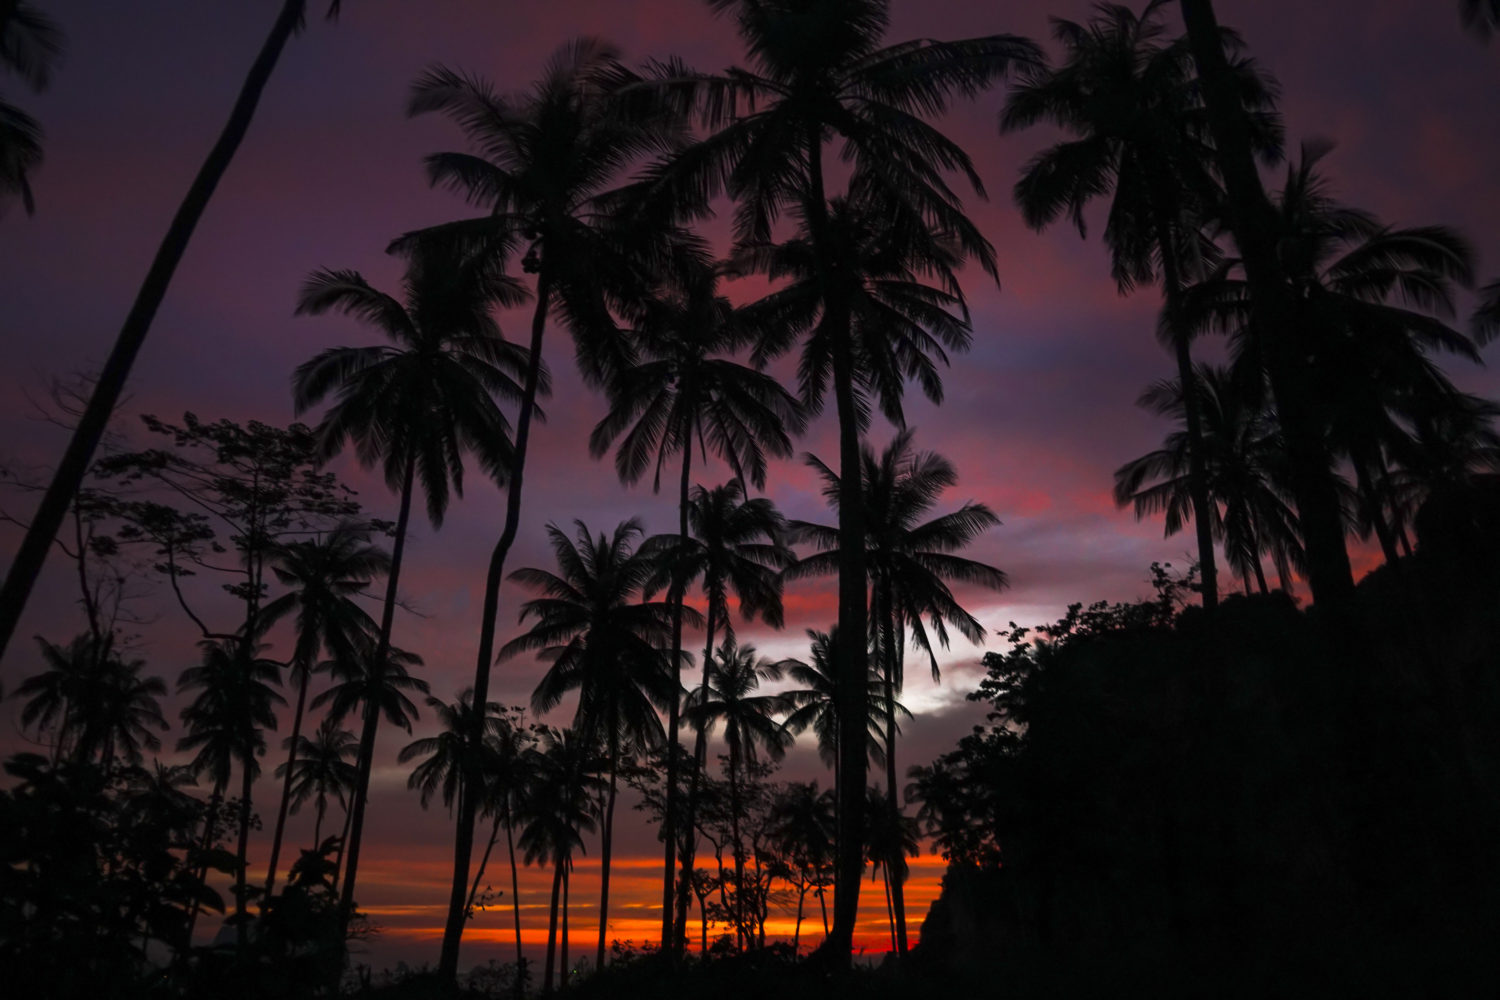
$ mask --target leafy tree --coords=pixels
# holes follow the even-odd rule
[[[362,465],[381,465],[388,486],[399,493],[400,503],[374,656],[380,662],[390,645],[411,506],[418,480],[426,497],[429,521],[440,527],[452,494],[462,495],[464,452],[474,454],[486,474],[503,484],[515,459],[510,425],[498,402],[521,394],[514,377],[527,367],[526,351],[502,339],[491,308],[522,302],[524,290],[493,256],[431,239],[409,242],[403,302],[373,288],[358,272],[321,270],[310,276],[299,297],[299,313],[342,312],[378,329],[391,343],[386,345],[329,348],[299,367],[292,382],[299,412],[337,394],[317,430],[320,453],[326,458],[351,443]],[[361,736],[360,781],[355,793],[343,889],[345,907],[352,905],[379,714],[368,713]]]
[[[834,858],[835,816],[836,798],[830,790],[819,790],[816,782],[804,783],[792,782],[773,798],[770,810],[771,832],[779,850],[787,862],[787,877],[795,883],[797,894],[796,922],[792,944],[794,954],[799,946],[804,903],[808,890],[815,891],[823,909],[825,935],[828,930],[823,889],[830,883]]]
[[[5,651],[50,548],[93,460],[133,365],[199,219],[248,130],[261,95],[287,41],[304,23],[308,0],[286,0],[243,84],[225,127],[201,167],[165,234],[82,416],[0,589],[0,658]],[[343,0],[329,0],[328,17],[335,17]],[[10,171],[7,153],[0,162],[0,171]],[[10,24],[0,24],[0,31],[9,31]]]
[[[511,577],[544,595],[522,605],[521,620],[534,619],[531,629],[502,647],[501,660],[533,650],[550,666],[533,693],[532,709],[541,715],[556,707],[568,692],[579,691],[573,729],[580,739],[603,745],[609,779],[602,815],[600,924],[595,968],[604,967],[614,812],[621,761],[636,749],[662,745],[665,737],[656,709],[674,703],[680,694],[665,660],[674,629],[672,620],[684,610],[668,602],[638,600],[655,567],[650,559],[634,550],[634,541],[643,533],[638,520],[620,523],[611,535],[592,536],[584,522],[576,522],[576,540],[549,524],[548,534],[561,574],[537,568],[518,569]]]
[[[659,490],[662,471],[670,457],[681,452],[678,544],[687,545],[693,446],[715,454],[733,468],[738,478],[764,487],[767,455],[785,457],[791,454],[791,434],[800,433],[806,424],[796,400],[774,379],[720,355],[745,338],[729,300],[717,292],[717,274],[706,268],[689,275],[678,289],[665,288],[637,307],[633,330],[642,358],[617,378],[611,390],[611,409],[590,436],[590,452],[597,458],[618,442],[615,465],[622,482],[635,484],[654,464],[653,491]],[[666,801],[664,813],[663,948],[676,949],[671,933],[677,809],[676,753],[666,757]],[[682,606],[690,579],[675,578],[668,599],[674,606],[671,659],[675,687],[680,688]],[[678,743],[679,706],[675,698],[668,704],[668,741]]]
[[[525,462],[535,404],[542,385],[542,344],[548,316],[559,315],[571,330],[584,377],[601,382],[630,363],[630,353],[608,313],[610,305],[635,299],[653,282],[670,250],[658,239],[660,228],[625,208],[619,187],[620,173],[638,158],[670,149],[681,140],[682,122],[670,112],[622,115],[613,94],[632,80],[610,45],[586,38],[560,48],[529,92],[503,97],[485,81],[444,67],[431,68],[415,83],[409,109],[412,114],[438,112],[458,123],[477,152],[444,152],[427,157],[431,181],[459,192],[487,214],[427,231],[427,237],[465,241],[493,254],[507,255],[523,246],[523,269],[536,276],[528,365],[521,392],[504,527],[492,553],[487,574],[474,686],[477,701],[487,697],[499,593],[507,558],[519,527]],[[449,909],[440,961],[440,977],[451,982],[456,976],[476,818],[472,810],[459,817]]]

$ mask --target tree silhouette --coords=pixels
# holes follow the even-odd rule
[[[37,637],[47,670],[24,680],[16,689],[17,696],[29,696],[21,711],[21,725],[44,730],[56,724],[53,762],[65,758],[80,761],[95,761],[107,771],[120,756],[130,765],[140,764],[143,748],[155,751],[162,747],[156,732],[168,730],[157,699],[168,691],[160,678],[140,676],[144,661],[122,659],[114,649],[114,636],[106,636],[103,643],[84,633],[63,647]]]
[[[198,222],[248,129],[263,91],[288,39],[303,25],[308,0],[286,0],[241,89],[225,127],[199,171],[175,215],[149,269],[54,475],[0,588],[0,658],[4,653],[50,548],[90,466],[110,418],[119,402],[129,373]],[[336,17],[342,0],[331,0],[327,16]]]
[[[500,715],[497,730],[488,737],[482,775],[484,783],[482,813],[493,817],[495,824],[470,889],[468,908],[472,913],[481,880],[501,827],[505,828],[512,886],[512,908],[517,950],[517,978],[522,976],[526,964],[522,948],[518,878],[515,851],[515,829],[535,788],[539,765],[536,736],[523,725],[523,716],[518,708]]]
[[[729,763],[728,773],[736,891],[735,903],[736,939],[740,947],[749,933],[744,907],[746,846],[741,835],[742,803],[741,767],[757,763],[757,747],[762,748],[774,759],[780,759],[793,737],[774,717],[783,711],[786,702],[778,695],[754,695],[762,681],[780,680],[782,666],[758,656],[753,645],[737,646],[731,637],[705,663],[705,682],[687,701],[685,714],[703,735],[711,732],[716,725],[723,723]]]
[[[32,4],[21,0],[12,0],[0,9],[0,71],[15,74],[32,92],[41,92],[49,85],[51,75],[62,55],[64,40],[62,32],[53,20]],[[0,208],[11,195],[19,197],[26,213],[33,214],[35,207],[28,174],[39,166],[43,157],[41,143],[43,133],[39,123],[19,108],[0,98]]]
[[[316,816],[313,837],[315,847],[323,842],[321,834],[329,797],[334,797],[348,814],[348,799],[357,783],[358,738],[352,731],[343,729],[330,717],[325,717],[311,738],[304,736],[290,737],[288,741],[297,743],[295,752],[289,753],[287,762],[277,766],[275,776],[289,778],[290,812],[294,815],[309,798],[315,802]]]
[[[344,522],[318,538],[286,544],[273,558],[273,572],[280,583],[295,589],[268,603],[261,612],[268,624],[295,612],[296,637],[290,678],[298,686],[291,733],[286,743],[288,754],[287,762],[276,770],[284,779],[267,872],[265,897],[272,895],[285,824],[292,797],[297,755],[302,746],[302,724],[310,677],[324,649],[336,660],[351,661],[357,654],[360,638],[374,633],[378,626],[352,599],[366,590],[375,577],[389,571],[392,561],[387,553],[368,544],[369,531],[353,522]]]
[[[1103,237],[1110,250],[1115,280],[1122,293],[1160,278],[1164,294],[1163,334],[1175,357],[1180,384],[1192,385],[1191,330],[1181,317],[1183,291],[1207,252],[1199,229],[1222,200],[1207,157],[1206,125],[1186,39],[1161,40],[1166,28],[1159,17],[1168,0],[1150,0],[1139,15],[1122,5],[1098,3],[1088,24],[1053,18],[1053,34],[1066,50],[1062,66],[1029,70],[1009,94],[1000,122],[1005,133],[1047,122],[1061,126],[1070,137],[1033,157],[1015,187],[1015,197],[1030,227],[1041,231],[1066,212],[1083,237],[1085,205],[1098,195],[1112,198]],[[1196,529],[1204,606],[1215,607],[1218,591],[1206,471],[1199,443],[1202,436],[1200,402],[1190,393],[1185,397],[1189,495]],[[1256,151],[1265,162],[1280,159],[1281,123],[1271,111],[1273,91],[1246,60],[1234,63],[1240,101],[1252,126]],[[1235,35],[1225,34],[1224,43],[1233,53],[1240,45]]]
[[[663,180],[706,198],[721,189],[737,199],[734,221],[737,241],[764,247],[782,213],[795,218],[800,235],[790,252],[802,259],[802,272],[818,310],[781,325],[786,334],[758,352],[769,358],[808,332],[801,368],[804,402],[815,412],[831,377],[837,404],[841,468],[851,489],[857,485],[859,438],[867,410],[859,387],[877,384],[887,412],[897,408],[902,375],[920,378],[929,394],[939,385],[925,356],[933,347],[926,322],[937,320],[939,338],[955,346],[961,328],[941,308],[956,294],[957,284],[887,297],[873,315],[859,315],[871,289],[865,279],[945,276],[947,261],[970,255],[993,274],[994,251],[965,217],[943,174],[958,171],[982,194],[979,177],[966,152],[924,119],[944,112],[955,96],[975,96],[1015,64],[1033,64],[1041,57],[1034,43],[1007,34],[949,43],[920,39],[881,48],[890,18],[887,0],[710,0],[715,10],[732,14],[752,64],[717,77],[695,74],[673,61],[657,66],[664,88],[697,105],[713,134],[678,160]],[[845,497],[842,548],[848,559],[840,574],[840,629],[847,638],[840,675],[854,680],[841,689],[850,702],[841,718],[855,727],[864,714],[865,590],[860,502]],[[840,810],[840,874],[831,957],[847,963],[863,863],[861,798]],[[824,164],[825,145],[842,141],[842,159],[852,161],[869,194],[862,198],[829,200]],[[861,266],[858,218],[866,219],[864,233],[880,232],[885,268],[873,271]],[[874,328],[891,337],[898,367],[881,367]],[[864,757],[856,739],[847,739],[845,771],[863,774]],[[889,208],[874,220],[862,209],[871,201]],[[949,240],[957,244],[935,258],[929,252]],[[880,318],[864,339],[856,331]],[[851,785],[862,796],[863,779]]]
[[[583,521],[575,522],[576,541],[551,524],[547,531],[561,574],[537,568],[518,569],[510,578],[544,594],[524,604],[519,618],[535,620],[530,630],[507,643],[499,653],[502,660],[533,650],[549,667],[532,696],[532,710],[542,715],[556,707],[567,693],[577,690],[579,697],[572,730],[583,740],[603,746],[609,777],[602,813],[600,924],[595,968],[604,968],[614,814],[620,766],[631,749],[660,746],[665,739],[656,707],[666,707],[680,696],[665,659],[680,605],[638,600],[641,590],[655,570],[651,560],[633,549],[642,532],[638,520],[620,523],[611,535],[592,536]]]
[[[1460,14],[1463,25],[1482,40],[1488,42],[1500,25],[1500,0],[1460,0]]]
[[[513,377],[527,367],[526,351],[503,340],[490,309],[520,302],[526,293],[493,256],[434,240],[409,243],[403,303],[371,287],[358,272],[321,270],[310,275],[299,296],[298,313],[343,312],[373,327],[391,341],[390,345],[329,348],[299,367],[293,379],[294,400],[300,413],[334,393],[338,397],[317,427],[321,454],[329,457],[349,442],[363,466],[381,465],[388,486],[399,493],[400,504],[374,657],[380,661],[389,649],[412,500],[418,480],[426,497],[429,521],[440,527],[451,493],[462,496],[463,452],[473,453],[488,476],[503,484],[514,460],[510,426],[496,399],[516,399],[521,392]],[[379,714],[367,713],[361,737],[360,781],[354,796],[342,897],[347,911],[353,900]]]
[[[505,254],[524,245],[523,268],[536,276],[529,358],[516,426],[515,460],[508,486],[505,523],[489,562],[475,672],[476,699],[487,697],[499,593],[505,563],[519,527],[525,459],[535,403],[541,387],[541,350],[547,320],[555,310],[571,330],[582,373],[592,381],[605,381],[631,362],[630,352],[608,313],[609,306],[640,297],[671,253],[655,238],[660,230],[626,208],[618,184],[621,171],[640,158],[677,145],[683,123],[672,113],[621,115],[611,95],[634,78],[619,63],[614,48],[595,39],[581,39],[556,51],[540,79],[527,93],[502,97],[485,81],[439,66],[428,71],[416,81],[408,110],[413,114],[439,112],[459,124],[478,153],[437,153],[426,158],[431,181],[457,191],[488,214],[431,230],[429,235],[477,244],[490,253]],[[474,814],[459,818],[449,910],[439,965],[440,977],[451,982],[456,975],[473,841]]]
[[[1247,390],[1228,369],[1200,364],[1194,369],[1202,411],[1201,442],[1210,506],[1210,523],[1224,546],[1229,567],[1240,573],[1248,594],[1250,574],[1254,573],[1261,593],[1268,592],[1261,563],[1262,554],[1269,554],[1279,574],[1282,588],[1290,593],[1290,570],[1303,566],[1296,514],[1287,501],[1283,483],[1285,458],[1272,414],[1265,413],[1259,391]],[[1169,434],[1164,446],[1126,464],[1115,472],[1115,500],[1120,506],[1133,505],[1137,519],[1163,513],[1167,537],[1180,531],[1190,511],[1186,433],[1180,429]],[[1139,404],[1183,424],[1183,395],[1176,379],[1156,383],[1142,396]]]
[[[771,833],[797,879],[798,896],[796,921],[792,943],[794,955],[798,951],[805,898],[809,887],[816,892],[823,910],[825,935],[828,930],[823,890],[834,859],[834,838],[836,833],[835,796],[830,790],[819,790],[816,782],[794,783],[789,784],[772,802],[769,817]]]
[[[810,728],[814,731],[820,757],[833,771],[836,798],[840,779],[838,745],[839,738],[837,684],[835,669],[838,639],[836,624],[827,633],[809,629],[811,663],[790,659],[782,663],[788,678],[803,686],[783,691],[789,713],[783,722],[790,732],[799,734]],[[886,719],[883,678],[872,671],[867,680],[867,757],[877,767],[885,766]],[[897,713],[910,718],[910,714],[899,702],[894,706]]]
[[[956,581],[1002,591],[1009,583],[1003,571],[956,554],[1000,520],[985,504],[968,502],[955,512],[923,521],[941,494],[957,483],[957,469],[940,454],[912,450],[912,430],[899,432],[878,457],[868,445],[862,450],[860,495],[865,505],[867,568],[870,582],[874,645],[881,665],[885,763],[888,793],[886,802],[895,812],[886,825],[895,826],[900,822],[895,746],[897,706],[895,696],[904,685],[904,655],[908,632],[917,648],[927,653],[935,681],[940,676],[932,639],[947,649],[950,624],[974,644],[983,640],[984,629],[957,601],[946,581]],[[799,521],[791,524],[794,534],[820,548],[787,571],[790,578],[838,572],[838,529]],[[899,866],[891,885],[898,954],[907,951],[904,900]],[[822,476],[826,501],[837,511],[843,489],[836,472],[812,456],[808,462]]]
[[[806,425],[796,401],[775,379],[719,355],[745,338],[729,300],[717,293],[717,275],[706,267],[688,276],[680,290],[666,289],[638,306],[633,332],[642,360],[619,375],[611,392],[611,409],[590,434],[590,453],[599,458],[618,441],[615,462],[621,481],[633,485],[654,465],[653,491],[659,491],[662,471],[671,455],[681,453],[678,542],[686,545],[690,537],[688,519],[693,445],[726,461],[742,481],[748,476],[758,489],[764,486],[767,454],[781,458],[792,454],[791,435],[800,433]],[[671,934],[677,815],[677,754],[666,757],[666,801],[663,815],[664,857],[662,947],[676,950]],[[674,686],[680,690],[681,610],[689,580],[675,578],[668,598],[674,607],[671,655]],[[674,698],[668,706],[668,746],[678,745],[679,704]]]

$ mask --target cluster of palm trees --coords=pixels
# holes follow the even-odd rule
[[[352,915],[380,720],[411,729],[420,659],[396,647],[396,612],[413,502],[420,487],[435,529],[462,488],[468,458],[506,491],[505,517],[488,564],[472,686],[452,704],[429,698],[443,731],[403,750],[424,803],[439,794],[455,815],[454,866],[439,972],[451,981],[484,866],[503,827],[509,852],[554,867],[547,986],[561,921],[564,969],[571,860],[597,822],[602,862],[598,963],[603,964],[615,804],[623,764],[655,752],[664,765],[662,943],[675,953],[684,939],[710,730],[724,725],[732,799],[744,764],[810,726],[834,772],[834,914],[825,953],[848,961],[863,870],[881,830],[895,948],[906,950],[896,736],[907,647],[935,656],[952,629],[976,642],[984,633],[951,586],[1005,587],[1005,574],[959,553],[997,517],[981,503],[928,519],[957,474],[942,456],[914,451],[902,401],[908,380],[941,403],[943,366],[973,335],[959,275],[972,265],[996,278],[995,250],[967,216],[953,177],[984,196],[975,163],[932,123],[954,104],[1014,76],[1001,130],[1055,123],[1067,137],[1028,164],[1015,192],[1028,223],[1039,229],[1109,197],[1105,235],[1119,288],[1162,283],[1161,335],[1177,368],[1145,401],[1184,426],[1162,449],[1120,470],[1117,498],[1196,529],[1206,608],[1218,601],[1217,540],[1248,590],[1268,554],[1285,585],[1301,572],[1335,627],[1353,586],[1345,540],[1350,523],[1374,533],[1393,562],[1417,503],[1441,481],[1500,456],[1490,405],[1459,393],[1428,356],[1435,349],[1474,358],[1474,341],[1449,326],[1455,288],[1473,285],[1472,250],[1442,227],[1395,229],[1331,199],[1306,150],[1277,197],[1266,196],[1256,167],[1282,155],[1274,89],[1204,0],[1180,0],[1188,35],[1168,38],[1159,0],[1140,11],[1102,3],[1088,24],[1056,21],[1061,64],[1018,35],[887,44],[888,0],[709,0],[744,40],[747,65],[709,75],[669,58],[632,69],[608,43],[584,38],[561,47],[529,90],[504,95],[479,76],[435,66],[415,81],[408,111],[451,119],[468,148],[427,157],[430,181],[463,197],[474,215],[400,236],[389,247],[407,263],[401,296],[379,291],[353,270],[318,270],[301,289],[299,314],[345,313],[380,332],[386,344],[325,349],[295,372],[297,411],[326,405],[316,432],[324,460],[348,448],[400,497],[389,555],[352,524],[276,550],[274,573],[289,590],[260,612],[266,623],[295,613],[292,727],[265,891],[273,890],[288,811],[314,799],[320,836],[329,798],[347,805],[338,884],[344,913]],[[627,483],[677,474],[677,534],[647,538],[634,521],[607,532],[548,530],[557,567],[508,574],[538,594],[520,608],[528,632],[496,650],[500,590],[521,524],[529,441],[548,391],[546,331],[566,328],[582,375],[609,403],[588,444]],[[0,654],[81,477],[187,239],[306,3],[288,0],[221,140],[184,204],[8,581],[0,612]],[[243,912],[251,787],[276,713],[281,666],[259,655],[255,637],[210,640],[180,686],[193,693],[181,746],[221,801],[240,766],[239,901]],[[58,719],[67,751],[105,760],[150,745],[160,691],[104,649],[48,650],[110,671],[133,726],[90,722],[56,669],[29,689],[31,722]],[[768,664],[735,640],[731,607],[779,628],[783,581],[820,574],[838,575],[838,627],[814,636],[813,664]],[[831,397],[839,436],[836,462],[813,461],[837,524],[788,523],[756,489]],[[536,734],[489,698],[493,664],[527,652],[549,665],[531,704],[541,714],[578,693],[572,729]],[[734,245],[717,261],[693,225],[731,201]],[[44,81],[10,43],[28,3],[0,4],[0,51],[35,84]],[[1194,338],[1211,330],[1230,334],[1234,364],[1222,371],[1194,361]],[[310,701],[329,712],[311,739],[303,735],[311,675],[324,670],[338,683]],[[702,681],[685,694],[686,628],[703,629]],[[504,339],[494,312],[531,305],[526,344]],[[726,286],[751,274],[771,280],[770,293],[737,307]],[[695,486],[693,451],[728,467],[726,483]],[[0,183],[23,192],[29,159],[0,155]],[[871,759],[884,767],[886,792],[873,823],[866,776]],[[866,440],[877,408],[899,434],[878,454]],[[1496,22],[1494,4],[1465,2],[1464,17],[1482,33]],[[354,601],[383,574],[386,588],[378,620]],[[804,686],[790,695],[755,693],[782,671]],[[795,392],[765,370],[796,352]],[[481,815],[493,822],[478,876],[472,860]],[[1499,326],[1491,303],[1474,320],[1481,342]],[[736,885],[744,884],[745,848],[733,830]],[[678,747],[684,722],[697,731],[691,753]]]

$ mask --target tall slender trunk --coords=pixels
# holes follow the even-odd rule
[[[830,930],[826,902],[826,895],[824,887],[820,885],[817,890],[817,894],[819,901],[824,932],[825,939],[829,936]]]
[[[1355,470],[1357,491],[1366,519],[1371,523],[1380,545],[1386,563],[1399,577],[1400,571],[1396,537],[1385,518],[1382,504],[1370,472],[1370,466],[1365,449],[1356,449],[1360,452],[1352,457],[1352,464]]]
[[[284,47],[302,19],[307,0],[286,0],[243,84],[224,129],[205,160],[171,222],[96,384],[87,406],[0,589],[0,660],[4,653],[53,542],[85,476],[123,390],[132,367],[197,224],[247,132],[264,89]]]
[[[223,782],[216,782],[210,797],[204,823],[204,831],[200,846],[200,853],[203,857],[197,870],[196,881],[201,884],[207,876],[208,864],[206,856],[211,846],[216,823],[216,818],[222,799],[225,788]],[[182,946],[179,951],[179,957],[184,957],[191,947],[192,939],[200,909],[200,900],[195,896],[189,910]]]
[[[798,954],[800,943],[800,929],[803,919],[804,903],[808,885],[804,882],[799,886],[799,890],[793,941],[793,951],[794,957]]]
[[[1297,310],[1277,252],[1274,215],[1258,174],[1234,79],[1223,50],[1220,30],[1210,0],[1179,0],[1201,81],[1218,163],[1227,190],[1226,213],[1248,277],[1253,324],[1265,341],[1268,373],[1277,413],[1285,436],[1291,484],[1301,522],[1314,601],[1322,608],[1341,640],[1355,635],[1353,616],[1354,587],[1338,500],[1330,475],[1330,465],[1309,385],[1305,352],[1297,346]]]
[[[246,759],[242,761],[242,776],[235,886],[236,949],[242,959],[246,940],[246,912],[248,847],[251,813],[251,802],[253,775],[253,756],[247,753]]]
[[[889,817],[893,832],[901,829],[902,811],[899,793],[896,753],[895,692],[900,664],[897,658],[899,652],[896,640],[897,626],[892,585],[888,578],[881,578],[882,593],[879,611],[884,633],[884,651],[885,667],[883,675],[886,733],[886,771]],[[908,949],[907,929],[902,880],[898,875],[893,877],[887,867],[887,891],[892,910],[893,948],[902,959],[906,957]]]
[[[511,875],[512,889],[512,904],[516,945],[518,982],[523,973],[525,960],[522,948],[522,940],[517,867],[516,863],[512,823],[508,816],[505,824]]]
[[[494,658],[494,635],[498,611],[499,589],[504,576],[505,563],[518,531],[521,508],[524,467],[541,372],[541,352],[550,292],[550,281],[545,267],[539,274],[536,291],[537,303],[533,318],[527,368],[516,428],[513,466],[507,486],[507,509],[502,533],[492,552],[487,573],[474,684],[474,705],[486,705],[492,663]],[[459,813],[455,838],[454,865],[449,904],[439,962],[439,979],[448,984],[456,983],[460,944],[466,921],[463,904],[473,843],[475,817],[474,802],[470,801]],[[470,735],[477,745],[484,717],[481,711],[475,715],[474,729]]]
[[[893,951],[897,949],[897,941],[895,911],[893,906],[892,891],[891,865],[887,863],[882,869],[882,875],[885,893],[885,898],[888,914],[888,922],[890,931],[891,945]]]
[[[865,514],[861,488],[860,441],[853,380],[854,376],[848,310],[840,306],[832,323],[839,332],[833,351],[840,441],[839,535],[840,559],[839,582],[839,640],[836,670],[839,710],[840,798],[833,931],[826,944],[830,958],[839,968],[849,965],[864,863],[866,759],[865,735],[868,713],[867,619]]]
[[[262,908],[272,895],[291,797],[291,789],[297,757],[298,745],[304,714],[311,664],[304,659],[299,666],[300,681],[281,796],[268,866],[266,883],[262,901]],[[319,818],[321,824],[321,808]]]
[[[344,861],[352,820],[352,809],[345,802],[345,818],[341,833],[338,851],[336,856],[333,888],[337,890],[344,873]]]
[[[354,912],[358,869],[364,821],[380,714],[371,690],[365,704],[355,786],[352,798],[344,850],[344,870],[340,906],[346,927]],[[373,658],[366,666],[367,676],[372,681],[387,669],[398,589],[414,489],[415,459],[414,454],[407,459],[379,633]]]
[[[1162,266],[1165,305],[1184,406],[1189,458],[1189,491],[1198,551],[1203,604],[1210,611],[1218,605],[1217,569],[1212,529],[1212,509],[1209,497],[1206,464],[1204,460],[1201,400],[1191,355],[1189,334],[1182,316],[1182,296],[1184,284],[1171,221],[1173,214],[1169,208],[1169,194],[1159,190],[1153,192],[1153,214]],[[1164,181],[1172,175],[1164,170],[1157,170],[1158,181]]]
[[[682,634],[686,581],[679,572],[674,577],[671,601],[673,607],[671,667],[673,697],[669,705],[665,803],[663,820],[664,842],[664,859],[661,950],[675,961],[681,950],[682,939],[672,933],[674,925],[674,881],[676,865],[677,760],[680,723]],[[689,534],[688,512],[692,448],[690,432],[685,446],[679,493],[679,546],[686,546]]]
[[[477,868],[469,892],[465,908],[466,913],[472,912],[479,884],[487,867],[487,863],[498,838],[501,822],[500,817],[497,815],[492,828],[492,833],[487,842],[485,850],[482,855],[480,864]]]
[[[741,805],[738,778],[739,740],[731,739],[729,744],[731,819],[732,844],[735,876],[735,890],[733,916],[735,921],[737,949],[743,950],[745,937],[744,900],[744,864],[745,858],[741,836],[740,819]]]
[[[560,858],[556,860],[550,905],[549,928],[542,990],[543,994],[550,994],[553,989],[557,939],[560,893],[563,875],[563,862]]]
[[[696,815],[701,779],[706,766],[707,740],[706,728],[700,720],[697,726],[694,755],[694,767],[690,779],[685,820],[686,835],[683,840],[681,867],[681,880],[678,891],[676,937],[684,937],[686,932],[687,895],[689,891],[695,858],[697,838],[696,827]],[[705,590],[709,597],[709,602],[703,665],[703,677],[700,688],[700,703],[707,701],[715,628],[718,612],[716,593],[719,586],[719,581],[705,580]]]
[[[559,989],[566,989],[569,977],[569,904],[571,866],[566,866],[563,871],[562,888],[561,919],[559,950],[559,974],[558,979]]]
[[[598,937],[595,970],[600,972],[604,967],[608,913],[613,819],[616,799],[619,759],[618,720],[612,720],[610,756],[610,781],[601,834],[601,894]]]
[[[325,818],[326,810],[326,798],[320,794],[317,801],[315,817],[315,826],[313,844],[315,850],[321,846],[321,829]]]

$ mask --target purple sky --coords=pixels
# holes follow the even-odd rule
[[[695,0],[355,2],[333,26],[318,20],[286,49],[246,141],[201,224],[132,375],[130,412],[290,421],[289,372],[324,346],[370,342],[352,321],[291,317],[297,285],[316,266],[359,268],[379,287],[394,288],[400,271],[381,251],[394,234],[467,214],[454,197],[427,189],[419,159],[427,152],[462,147],[457,130],[440,119],[405,119],[405,91],[420,69],[439,61],[490,77],[506,90],[525,86],[557,43],[581,33],[613,39],[630,59],[675,54],[706,70],[740,61],[734,31]],[[1002,139],[994,129],[1001,91],[954,112],[946,126],[976,158],[992,199],[970,209],[999,252],[1003,288],[970,282],[976,346],[947,376],[947,403],[937,410],[912,393],[908,413],[918,444],[954,458],[962,479],[943,509],[973,498],[989,504],[1004,522],[969,553],[1010,573],[1009,593],[965,595],[988,629],[1052,619],[1071,601],[1142,597],[1152,560],[1188,562],[1189,537],[1162,540],[1159,523],[1137,524],[1109,500],[1112,470],[1156,445],[1166,428],[1132,404],[1146,383],[1170,373],[1170,360],[1152,338],[1156,292],[1117,297],[1102,248],[1063,226],[1040,236],[1026,230],[1009,198],[1020,164],[1051,138],[1045,130]],[[69,34],[68,61],[45,96],[8,94],[41,119],[48,133],[34,219],[14,209],[0,219],[0,455],[43,466],[61,452],[60,434],[33,419],[28,402],[52,376],[96,368],[107,351],[165,225],[222,123],[277,4],[60,0],[44,4]],[[1478,245],[1482,276],[1500,275],[1500,205],[1493,179],[1500,166],[1500,53],[1460,33],[1454,3],[1428,0],[1330,0],[1321,4],[1219,0],[1219,19],[1242,30],[1253,51],[1282,84],[1289,144],[1320,137],[1339,143],[1326,165],[1341,196],[1395,224],[1455,224]],[[439,534],[417,521],[402,589],[423,618],[401,618],[396,642],[425,656],[434,692],[450,698],[471,676],[484,564],[504,514],[500,494],[475,476]],[[547,356],[558,384],[549,422],[536,434],[519,541],[510,566],[549,565],[542,525],[580,516],[598,531],[639,513],[652,531],[672,529],[671,499],[618,486],[611,466],[590,461],[584,442],[604,403],[581,389],[563,336],[549,334]],[[393,761],[405,734],[385,734],[371,824],[372,868],[387,873],[380,900],[422,908],[437,904],[449,829],[443,812],[420,813]],[[892,41],[918,35],[948,38],[1004,31],[1046,38],[1045,12],[1083,19],[1088,3],[976,4],[961,0],[895,0]],[[980,651],[960,641],[946,657],[941,688],[916,671],[905,700],[917,711],[902,759],[923,762],[947,748],[979,715],[961,699],[979,674]],[[65,566],[53,561],[0,671],[7,689],[37,669],[32,633],[63,641],[80,627]],[[788,628],[778,635],[747,628],[741,634],[775,656],[805,654],[804,629],[833,621],[832,585],[797,584],[788,595]],[[191,638],[173,609],[161,603],[142,654],[169,680],[190,662]],[[813,476],[796,461],[773,469],[771,495],[791,517],[826,519]],[[539,672],[532,662],[513,662],[496,669],[495,697],[525,704]],[[377,479],[339,463],[371,511],[391,516],[395,505]],[[814,426],[798,448],[832,456],[832,414]],[[650,832],[626,822],[622,853],[654,853]],[[1465,387],[1500,396],[1500,379],[1451,366]],[[387,927],[430,925],[431,910],[386,912]],[[502,594],[501,640],[513,634],[519,590]],[[787,763],[787,777],[821,775],[805,747]],[[17,703],[7,702],[0,744],[17,745]],[[5,508],[23,512],[27,500],[5,497]],[[504,318],[513,337],[524,320]]]

